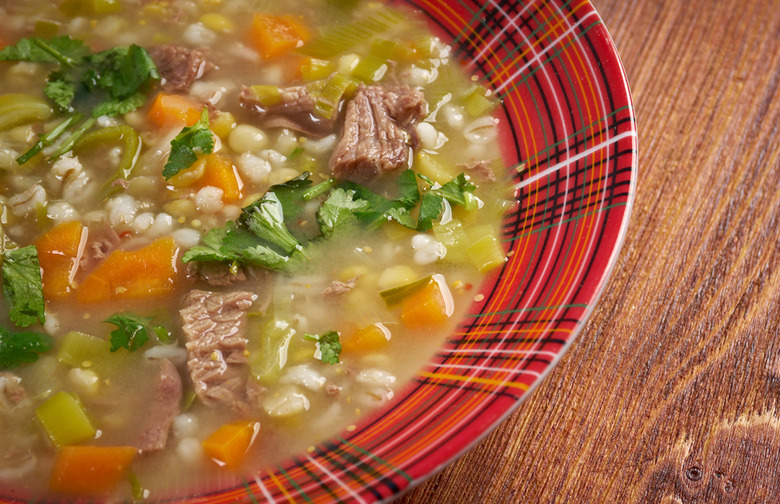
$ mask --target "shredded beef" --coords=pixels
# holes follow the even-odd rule
[[[496,177],[491,167],[490,163],[486,160],[481,160],[473,163],[461,165],[461,168],[468,173],[476,175],[484,180],[494,182],[496,181]]]
[[[334,113],[332,118],[326,119],[315,113],[316,100],[307,87],[302,85],[280,89],[280,101],[272,106],[264,106],[250,87],[243,86],[239,96],[239,101],[242,107],[253,112],[259,120],[260,125],[267,128],[280,127],[288,128],[312,136],[325,136],[335,132],[338,115]]]
[[[150,55],[154,61],[161,75],[161,87],[168,92],[184,92],[188,91],[193,82],[199,78],[207,71],[214,66],[207,61],[203,52],[175,44],[165,44],[159,46],[155,46],[148,49]]]
[[[330,298],[337,297],[346,293],[354,289],[357,283],[358,277],[350,278],[347,282],[333,281],[323,292],[323,297]]]
[[[182,381],[177,369],[168,359],[163,359],[161,362],[155,396],[152,403],[147,411],[144,428],[139,438],[137,446],[140,451],[151,451],[163,449],[167,441],[169,429],[175,418],[180,412],[180,407],[182,396]]]
[[[426,115],[427,105],[421,92],[407,86],[400,86],[392,90],[378,85],[367,86],[360,84],[352,100],[347,103],[343,132],[330,161],[331,172],[336,178],[361,183],[370,182],[383,172],[396,170],[409,164],[410,145],[414,138],[413,129],[416,122]]]
[[[248,370],[245,354],[247,347],[247,340],[244,334],[248,310],[252,305],[255,298],[253,293],[241,291],[222,293],[194,290],[186,298],[184,308],[179,312],[183,322],[183,331],[187,339],[188,367],[196,394],[204,404],[211,405],[224,404],[239,410],[245,407]]]

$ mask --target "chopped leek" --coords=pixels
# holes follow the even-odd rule
[[[395,304],[410,296],[431,282],[432,276],[429,275],[421,279],[405,284],[380,291],[380,295],[385,302],[389,305]]]
[[[94,363],[98,361],[108,354],[106,341],[102,339],[77,331],[71,331],[63,337],[57,357],[60,362],[69,366],[76,367],[89,367]]]
[[[272,85],[254,85],[250,87],[257,99],[263,107],[268,107],[279,104],[282,99],[281,91],[279,87]]]
[[[256,348],[251,351],[249,358],[252,376],[262,384],[273,383],[287,363],[287,356],[290,343],[296,331],[289,322],[282,320],[277,320],[272,317],[263,326],[259,340],[256,344]]]
[[[471,89],[463,98],[463,106],[467,113],[473,117],[480,117],[491,112],[497,107],[499,102],[495,95],[488,89],[481,85],[475,84]]]
[[[418,151],[415,156],[413,169],[418,173],[442,185],[443,185],[453,179],[453,177],[442,165],[438,160],[436,155],[423,151]]]
[[[353,48],[365,43],[375,36],[380,35],[406,20],[404,14],[396,10],[386,7],[382,7],[371,14],[360,18],[355,21],[329,29],[319,36],[303,46],[301,50],[304,54],[323,59],[329,59]]]
[[[357,87],[358,82],[354,79],[341,73],[336,72],[329,77],[321,91],[317,94],[317,98],[315,106],[315,113],[320,116],[329,119],[337,112],[340,101],[351,96]]]
[[[384,76],[388,69],[387,59],[370,54],[360,58],[358,63],[352,72],[352,76],[366,83],[373,83],[381,80]]]
[[[58,447],[76,444],[94,438],[96,430],[89,419],[80,401],[76,396],[63,391],[60,391],[42,404],[36,409],[36,416],[54,444]]]
[[[506,262],[506,257],[503,249],[493,229],[490,225],[481,225],[470,229],[468,233],[470,244],[466,250],[466,252],[474,266],[482,273],[484,273],[502,265]]]

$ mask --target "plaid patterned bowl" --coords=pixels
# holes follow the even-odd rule
[[[468,315],[430,362],[388,407],[362,420],[356,429],[329,440],[281,465],[261,472],[241,486],[186,500],[193,503],[246,502],[370,503],[388,501],[454,459],[511,413],[556,363],[584,325],[605,284],[622,243],[634,197],[637,163],[637,131],[629,89],[618,55],[601,18],[587,0],[511,0],[505,1],[443,0],[391,0],[424,12],[433,31],[450,43],[460,60],[504,101],[499,112],[502,155],[517,184],[517,204],[504,222],[503,238],[511,252],[509,262],[483,284]]]

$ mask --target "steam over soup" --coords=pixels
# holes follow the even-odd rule
[[[258,468],[276,464],[351,426],[359,416],[387,402],[434,353],[472,300],[483,275],[506,261],[498,235],[501,217],[511,197],[496,145],[495,98],[461,70],[447,48],[411,13],[372,3],[309,0],[300,2],[105,0],[27,1],[0,6],[0,201],[3,298],[0,311],[0,497],[35,498],[80,494],[121,499],[162,499],[240,483]]]

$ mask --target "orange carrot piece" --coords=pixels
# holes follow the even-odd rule
[[[159,92],[154,99],[148,111],[148,118],[156,125],[162,128],[176,126],[191,126],[197,123],[201,115],[202,105],[186,96]]]
[[[71,221],[57,225],[42,235],[35,243],[42,272],[43,292],[46,299],[63,299],[73,291],[72,284],[78,268],[85,246],[88,230],[78,221]]]
[[[75,445],[62,447],[57,454],[50,480],[50,487],[53,491],[72,494],[91,495],[99,495],[108,493],[114,489],[126,473],[137,451],[136,447],[126,446],[103,447],[93,446],[81,446]]]
[[[205,156],[206,165],[204,175],[198,182],[199,187],[210,186],[218,187],[223,190],[223,195],[222,199],[224,203],[234,203],[238,201],[242,198],[242,193],[243,183],[234,164],[232,162],[229,157],[218,153],[212,153]]]
[[[358,329],[350,333],[344,334],[342,338],[342,351],[346,353],[361,354],[379,350],[388,344],[391,337],[389,329],[380,323],[376,323]]]
[[[311,38],[308,30],[299,20],[292,16],[278,16],[255,13],[249,36],[259,52],[267,59],[276,58],[301,46]]]
[[[179,249],[172,237],[158,239],[143,248],[132,251],[117,250],[112,253],[84,279],[77,289],[77,300],[82,303],[95,303],[115,299],[138,299],[162,296],[173,290],[176,273],[176,259]]]
[[[251,421],[238,421],[223,425],[202,442],[202,446],[206,455],[213,459],[219,466],[234,469],[238,468],[243,461],[260,428],[259,422]]]
[[[443,324],[452,314],[453,310],[451,296],[445,283],[443,287],[437,280],[431,280],[428,284],[407,298],[403,300],[401,310],[401,318],[404,324],[411,329],[418,329],[434,327]]]

